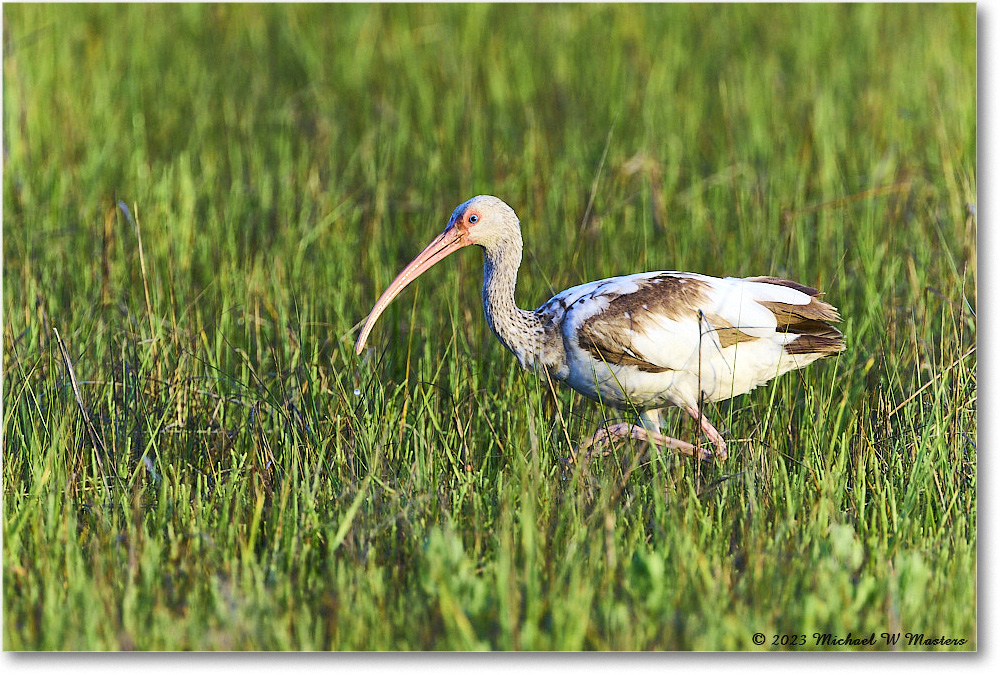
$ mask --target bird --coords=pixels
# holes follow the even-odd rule
[[[391,282],[369,312],[354,348],[360,356],[375,323],[394,298],[419,276],[455,251],[474,244],[484,251],[483,303],[485,318],[493,333],[524,369],[565,384],[586,397],[616,409],[636,412],[636,420],[606,426],[577,446],[577,451],[604,446],[628,437],[706,460],[726,460],[728,443],[703,411],[703,402],[717,402],[744,394],[784,373],[804,367],[819,359],[836,355],[846,348],[843,334],[833,325],[841,319],[838,309],[821,299],[822,292],[797,282],[773,276],[719,278],[695,273],[672,271],[643,272],[589,282],[562,291],[531,312],[515,305],[515,288],[523,251],[521,224],[513,208],[493,195],[477,195],[455,208],[445,228]],[[679,407],[697,421],[713,447],[698,445],[662,434],[662,412],[668,407]]]

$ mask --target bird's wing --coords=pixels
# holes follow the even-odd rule
[[[842,335],[827,322],[840,320],[834,307],[819,300],[817,291],[797,283],[771,277],[719,278],[680,272],[652,272],[608,279],[572,288],[556,296],[544,306],[555,312],[562,312],[563,334],[573,345],[610,364],[634,366],[649,373],[690,368],[693,359],[707,347],[723,350],[738,343],[766,339],[774,340],[790,353],[834,352],[842,350]]]
[[[680,352],[691,352],[691,344],[697,347],[697,307],[702,300],[701,279],[699,275],[676,272],[649,272],[602,280],[569,289],[551,299],[547,306],[556,311],[563,309],[562,332],[568,348],[582,350],[595,359],[614,365],[633,366],[645,372],[661,372],[678,368],[685,359]]]

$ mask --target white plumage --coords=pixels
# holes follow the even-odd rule
[[[536,311],[553,313],[571,358],[566,360],[567,371],[561,379],[578,391],[592,398],[602,397],[605,402],[618,407],[631,403],[640,408],[660,405],[697,406],[699,386],[706,400],[717,401],[745,393],[785,372],[802,367],[819,358],[821,354],[794,355],[786,353],[784,346],[800,336],[778,331],[775,314],[760,304],[760,300],[806,307],[813,300],[810,296],[792,288],[728,277],[723,279],[700,275],[674,272],[651,272],[593,282],[569,289],[556,296]],[[583,322],[608,310],[609,299],[640,290],[639,282],[667,275],[683,283],[693,280],[705,285],[708,303],[679,319],[647,309],[645,325],[628,329],[620,338],[630,356],[668,370],[661,373],[645,372],[633,365],[616,365],[595,357],[580,346],[578,332]],[[719,333],[706,316],[717,316],[755,339],[722,346]],[[566,303],[567,309],[561,313],[560,300]],[[634,319],[623,312],[624,319]]]

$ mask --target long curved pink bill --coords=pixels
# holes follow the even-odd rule
[[[472,243],[466,238],[466,233],[457,226],[449,226],[400,272],[379,298],[368,316],[357,341],[355,349],[356,354],[360,354],[376,321],[394,298],[405,288],[424,272],[452,253]]]

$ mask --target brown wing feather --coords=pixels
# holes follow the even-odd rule
[[[650,363],[631,348],[630,332],[634,330],[641,330],[647,317],[657,315],[674,320],[697,316],[700,306],[705,302],[708,283],[696,278],[665,273],[644,280],[637,290],[612,297],[605,309],[589,317],[581,324],[578,335],[580,347],[589,352],[596,358],[611,364],[633,366],[646,372],[664,372],[670,369]]]
[[[838,331],[838,337],[830,337],[817,335],[805,334],[801,335],[793,341],[785,345],[784,350],[790,354],[817,354],[832,355],[840,352],[846,349],[843,337]]]
[[[643,316],[658,315],[671,320],[679,320],[696,316],[700,308],[707,300],[706,290],[710,287],[706,281],[689,276],[664,273],[641,281],[637,290],[619,295],[610,300],[607,308],[599,314],[600,320],[595,316],[588,320],[606,321],[610,317],[621,317],[641,324]]]
[[[741,342],[748,342],[760,339],[742,331],[723,318],[713,314],[709,314],[704,316],[711,327],[710,330],[716,334],[723,349]]]
[[[823,295],[816,289],[791,280],[770,276],[758,276],[756,277],[748,277],[744,281],[767,283],[789,287],[811,296]]]
[[[779,324],[779,330],[782,330],[782,326],[791,326],[803,323],[807,321],[835,322],[840,320],[840,316],[836,308],[829,304],[813,297],[808,305],[794,305],[778,302],[759,301],[759,303],[773,312]]]
[[[810,302],[806,305],[793,305],[784,303],[761,301],[760,304],[770,310],[776,316],[778,332],[797,334],[797,338],[784,347],[789,354],[816,354],[833,355],[846,349],[843,334],[829,322],[838,322],[842,319],[836,307],[819,299],[822,293],[813,288],[789,280],[773,277],[753,277],[746,280],[787,286],[811,296]]]
[[[670,369],[651,364],[631,350],[628,334],[631,329],[630,321],[622,316],[606,317],[603,312],[586,320],[581,326],[578,332],[579,345],[596,359],[612,365],[632,366],[646,372],[656,373],[665,372]]]

